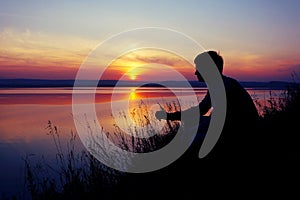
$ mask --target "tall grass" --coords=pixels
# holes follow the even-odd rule
[[[67,150],[65,151],[61,144],[60,134],[58,128],[49,121],[47,126],[48,134],[52,139],[56,150],[55,161],[55,166],[49,163],[49,160],[42,159],[34,165],[29,156],[24,158],[26,174],[26,183],[29,192],[32,199],[65,199],[91,198],[95,193],[105,197],[112,194],[114,186],[122,175],[122,173],[107,167],[99,162],[91,155],[87,151],[77,152],[75,144],[77,139],[76,133],[71,132],[70,139],[67,145]]]
[[[262,112],[261,117],[262,117],[260,129],[260,136],[261,137],[257,138],[262,140],[263,149],[267,152],[266,158],[269,158],[283,160],[300,160],[300,134],[298,124],[299,124],[300,106],[300,85],[296,83],[288,86],[287,89],[277,96],[275,96],[270,90],[270,98],[263,103],[256,101],[256,103]]]
[[[49,120],[47,126],[47,134],[51,139],[55,148],[55,166],[43,158],[36,163],[32,161],[31,156],[25,156],[24,160],[26,175],[26,186],[32,200],[39,199],[92,199],[95,197],[100,197],[104,199],[111,198],[115,196],[119,196],[119,183],[127,174],[108,167],[101,163],[88,152],[84,150],[80,152],[77,151],[76,142],[78,143],[77,134],[71,130],[70,138],[65,147],[62,143],[61,134],[58,128]],[[143,134],[136,132],[139,130],[135,127],[130,127],[131,135],[126,133],[115,124],[114,132],[110,133],[106,133],[108,138],[116,145],[127,151],[138,152],[146,152],[153,151],[162,147],[174,137],[180,125],[179,122],[168,122],[161,131],[168,134],[152,134],[157,130],[151,125],[147,128],[148,134],[155,135],[151,137],[134,137],[134,135]],[[130,113],[135,115],[130,117],[140,125],[146,125],[150,120],[147,106],[142,100],[137,108]],[[179,109],[175,102],[165,104],[165,108],[169,111]],[[121,114],[126,124],[129,117],[123,111]],[[89,126],[87,124],[87,131],[90,131]]]
[[[111,133],[106,133],[107,137],[115,144],[121,148],[127,151],[136,152],[145,152],[154,151],[162,147],[172,140],[180,126],[180,122],[176,121],[169,121],[162,127],[158,124],[157,124],[156,120],[151,119],[154,115],[154,113],[150,113],[149,106],[142,99],[136,107],[130,110],[129,116],[123,111],[119,113],[122,122],[125,128],[126,127],[128,128],[124,131],[116,124],[114,124],[114,131]],[[167,112],[172,112],[180,110],[179,102],[173,101],[169,103],[165,103],[164,108]]]

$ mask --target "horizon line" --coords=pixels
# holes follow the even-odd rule
[[[130,82],[134,83],[137,82],[148,82],[152,84],[163,82],[184,82],[186,81],[169,80],[165,80],[152,82],[140,80],[126,80],[108,79],[99,80],[87,79],[83,79],[80,81],[112,81],[117,82],[115,81]],[[40,81],[74,81],[77,79],[50,79],[32,78],[0,78],[0,81],[7,80],[13,81],[14,80],[23,80]],[[300,83],[300,81],[291,81],[281,80],[277,80],[273,79],[275,80],[263,81],[252,80],[248,81],[237,81],[240,82],[248,82],[265,83],[279,82],[292,83]],[[195,82],[204,83],[197,80],[186,80],[189,82]]]

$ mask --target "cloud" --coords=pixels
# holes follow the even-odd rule
[[[132,52],[122,56],[117,59],[112,63],[112,67],[114,66],[118,66],[118,67],[122,66],[125,68],[130,69],[134,67],[140,67],[144,65],[157,64],[165,65],[178,69],[184,69],[192,67],[190,63],[182,58],[181,57],[169,52],[160,50],[152,49],[139,49],[139,50]]]
[[[2,78],[44,78],[56,79],[57,77],[74,78],[74,71],[78,70],[80,66],[88,54],[100,42],[74,36],[64,35],[47,34],[43,32],[33,32],[30,30],[19,31],[14,29],[6,28],[0,32],[0,70]],[[160,50],[150,49],[144,49],[128,53],[114,60],[104,75],[105,79],[116,79],[136,67],[140,67],[144,65],[153,64],[158,64],[170,66],[177,70],[187,74],[193,74],[192,70],[186,73],[187,69],[191,65],[182,58],[172,53]],[[115,46],[111,46],[104,55],[95,54],[97,57],[91,59],[96,68],[104,66],[105,61],[119,49],[121,44]],[[147,70],[141,68],[137,72],[138,76]]]
[[[27,66],[25,70],[24,66],[20,66],[16,65],[17,66],[1,66],[1,69],[0,78],[19,78],[40,79],[74,79],[76,75],[78,69],[74,68],[70,68],[57,66],[42,66],[44,67],[32,66],[34,67]]]
[[[162,80],[172,80],[172,76],[170,72],[170,69],[176,70],[184,76],[192,80],[194,76],[194,67],[190,63],[179,56],[169,52],[155,49],[140,49],[133,52],[124,55],[115,60],[109,67],[107,71],[116,72],[120,76],[123,74],[129,73],[133,71],[136,74],[137,78],[143,77],[147,77],[149,80],[158,78]],[[160,67],[156,66],[160,65]],[[165,67],[168,66],[169,68]],[[108,74],[109,72],[105,73]]]
[[[230,51],[225,52],[223,56],[225,60],[224,73],[225,74],[244,81],[261,81],[282,80],[291,81],[291,75],[293,71],[299,71],[300,67],[300,57],[289,54],[279,53],[281,54],[274,54],[269,52],[263,53],[265,54],[260,53],[244,51]]]
[[[79,66],[90,51],[96,46],[98,42],[74,36],[64,35],[47,34],[42,32],[33,32],[29,30],[19,31],[5,27],[0,33],[0,71],[2,71],[4,67],[11,66],[12,69],[18,66],[23,68],[23,70],[32,69],[34,68],[40,70],[43,68],[55,67],[78,68]],[[36,73],[33,70],[32,73]]]

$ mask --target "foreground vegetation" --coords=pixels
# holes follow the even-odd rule
[[[33,161],[29,155],[24,158],[26,174],[26,185],[31,199],[112,199],[119,198],[127,194],[128,190],[137,191],[136,188],[130,188],[133,180],[128,181],[128,177],[132,177],[133,175],[110,168],[101,163],[88,152],[84,150],[79,153],[77,145],[79,141],[75,133],[71,131],[71,136],[66,148],[62,144],[60,132],[58,128],[49,120],[47,126],[48,136],[52,139],[56,152],[54,164],[49,162],[49,160],[42,159],[38,161]],[[107,137],[121,148],[127,151],[138,152],[148,152],[161,148],[167,143],[171,141],[175,135],[180,124],[177,122],[168,122],[162,130],[165,134],[158,133],[151,137],[147,138],[137,138],[124,133],[116,124],[114,133],[106,133]],[[130,115],[134,114],[133,120],[142,126],[147,124],[149,115],[146,104],[141,100],[137,110],[132,111]],[[177,109],[176,101],[165,105],[167,110]],[[131,128],[131,135],[144,134],[135,128]],[[119,114],[126,124],[129,117],[124,113]],[[151,135],[154,130],[154,127],[150,126],[148,130]]]
[[[167,196],[172,193],[182,194],[188,198],[199,192],[198,184],[192,184],[192,179],[205,183],[201,187],[205,188],[209,181],[214,180],[215,177],[220,177],[229,171],[219,170],[229,164],[221,162],[217,165],[219,172],[209,173],[217,166],[212,165],[211,161],[197,159],[197,163],[188,161],[189,157],[186,157],[161,170],[154,172],[142,174],[133,174],[120,172],[105,166],[98,161],[86,151],[77,152],[76,145],[76,134],[72,132],[67,148],[63,148],[61,144],[58,128],[49,121],[47,126],[48,134],[52,139],[56,149],[55,168],[48,161],[43,159],[37,163],[31,161],[30,155],[24,158],[26,173],[26,187],[29,193],[30,199],[107,199],[128,198],[133,199],[162,197],[163,193]],[[257,162],[260,167],[264,161],[266,163],[274,161],[278,163],[282,162],[288,165],[290,163],[298,163],[300,159],[300,139],[298,125],[300,110],[300,90],[299,85],[287,88],[278,98],[273,96],[264,103],[256,102],[258,106],[262,111],[261,121],[258,132],[253,135],[258,142],[259,150],[259,158]],[[156,136],[149,140],[139,139],[138,140],[133,137],[125,137],[118,127],[112,135],[118,139],[118,143],[123,149],[138,152],[152,151],[158,148],[160,148],[173,138],[180,124],[168,122],[164,130],[170,134]],[[174,105],[166,105],[170,109],[174,109]],[[146,117],[140,114],[135,115],[138,117]],[[219,181],[217,184],[224,183]],[[141,123],[145,123],[144,119]]]
[[[299,126],[300,102],[300,88],[299,84],[295,84],[288,87],[283,93],[276,97],[270,91],[270,99],[268,99],[266,105],[262,106],[263,105],[258,104],[263,112],[261,126],[261,134],[264,145],[267,149],[265,148],[267,155],[265,156],[273,159],[293,161],[300,161],[300,134],[298,124]]]

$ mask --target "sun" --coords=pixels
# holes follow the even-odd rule
[[[137,68],[131,68],[131,69],[127,71],[127,75],[130,80],[136,80],[137,78],[138,71]]]
[[[129,74],[130,79],[132,80],[136,80],[136,74],[132,72]]]

